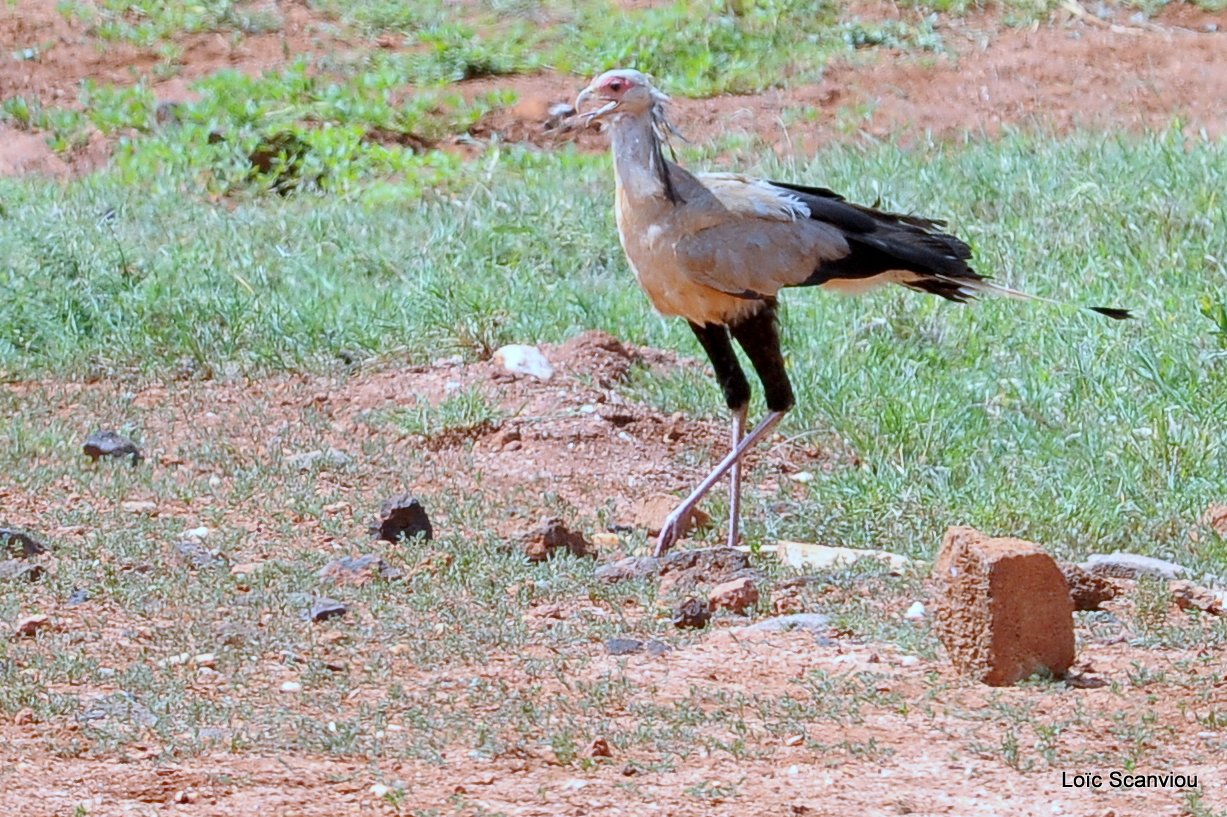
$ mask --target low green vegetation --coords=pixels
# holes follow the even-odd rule
[[[1227,495],[1221,427],[1227,402],[1221,307],[1222,247],[1227,239],[1218,181],[1227,171],[1227,151],[1221,143],[1190,141],[1175,131],[1151,137],[1049,139],[1015,134],[993,143],[831,149],[807,164],[755,166],[750,153],[730,160],[766,174],[827,184],[860,200],[947,217],[975,246],[979,270],[1041,295],[1134,309],[1136,320],[1118,324],[1081,311],[996,299],[965,307],[894,289],[851,300],[800,289],[784,296],[786,344],[801,403],[783,433],[810,437],[862,463],[817,475],[800,498],[790,491],[771,514],[752,515],[750,535],[885,546],[917,555],[928,553],[947,524],[958,521],[1041,540],[1063,554],[1124,547],[1207,567],[1227,556],[1222,539],[1189,537],[1210,498]],[[338,369],[364,357],[419,362],[458,353],[477,360],[502,343],[556,341],[588,328],[604,329],[628,340],[700,354],[684,324],[656,319],[629,281],[610,217],[611,181],[606,157],[503,149],[483,160],[446,166],[443,186],[414,190],[393,177],[351,185],[346,192],[240,196],[222,204],[192,192],[196,171],[170,163],[146,179],[125,167],[62,187],[29,181],[0,181],[0,247],[6,296],[0,303],[0,367],[9,378],[64,374],[263,373],[285,369]],[[723,408],[704,366],[636,375],[626,394],[668,409],[720,417]],[[431,419],[412,421],[429,433]]]

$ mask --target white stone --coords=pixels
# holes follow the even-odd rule
[[[554,368],[540,351],[534,346],[519,344],[511,344],[502,347],[495,352],[494,359],[508,371],[517,374],[526,374],[541,380],[548,380],[554,375]]]
[[[371,786],[369,792],[377,798],[383,798],[391,791],[390,787],[380,783],[376,783]]]
[[[892,571],[901,572],[911,565],[913,561],[897,554],[878,550],[850,548],[789,541],[779,541],[776,551],[780,559],[792,567],[813,570],[833,569],[849,566],[862,559],[868,558],[877,559],[886,563]]]
[[[207,527],[201,526],[199,527],[187,530],[182,533],[182,538],[188,540],[202,540],[208,537],[212,531]]]
[[[904,619],[915,621],[923,620],[926,615],[926,610],[925,606],[922,602],[916,601],[904,612]]]
[[[293,681],[286,681],[280,685],[280,691],[284,693],[296,693],[301,691],[302,687],[300,683]]]

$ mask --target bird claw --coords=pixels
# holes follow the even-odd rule
[[[670,513],[662,525],[654,554],[658,558],[662,556],[679,540],[683,537],[683,517],[687,514],[679,513],[680,508]]]

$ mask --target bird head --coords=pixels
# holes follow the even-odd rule
[[[605,103],[593,110],[579,113],[588,123],[617,114],[643,115],[650,112],[655,113],[664,103],[669,101],[669,97],[654,87],[646,74],[633,69],[614,69],[599,75],[578,95],[574,107],[578,112],[585,102],[592,98]]]

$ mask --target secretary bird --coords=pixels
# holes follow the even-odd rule
[[[652,85],[648,76],[634,69],[616,69],[599,75],[580,93],[574,106],[583,120],[609,122],[616,181],[616,219],[621,245],[638,281],[658,313],[685,318],[710,359],[732,417],[732,452],[666,517],[654,552],[662,556],[678,539],[694,507],[727,472],[730,476],[729,545],[738,544],[742,456],[778,424],[795,402],[781,352],[777,322],[777,293],[784,287],[813,286],[856,293],[890,282],[961,303],[985,293],[1032,299],[1030,295],[988,281],[969,266],[970,247],[960,239],[940,231],[943,222],[855,205],[830,190],[727,173],[693,174],[663,157],[662,143],[673,130],[663,111],[668,97]],[[745,429],[751,390],[731,343],[736,339],[762,382],[768,413],[747,435]],[[1115,320],[1130,317],[1125,309],[1088,307]],[[594,98],[601,106],[582,113],[583,104]]]

